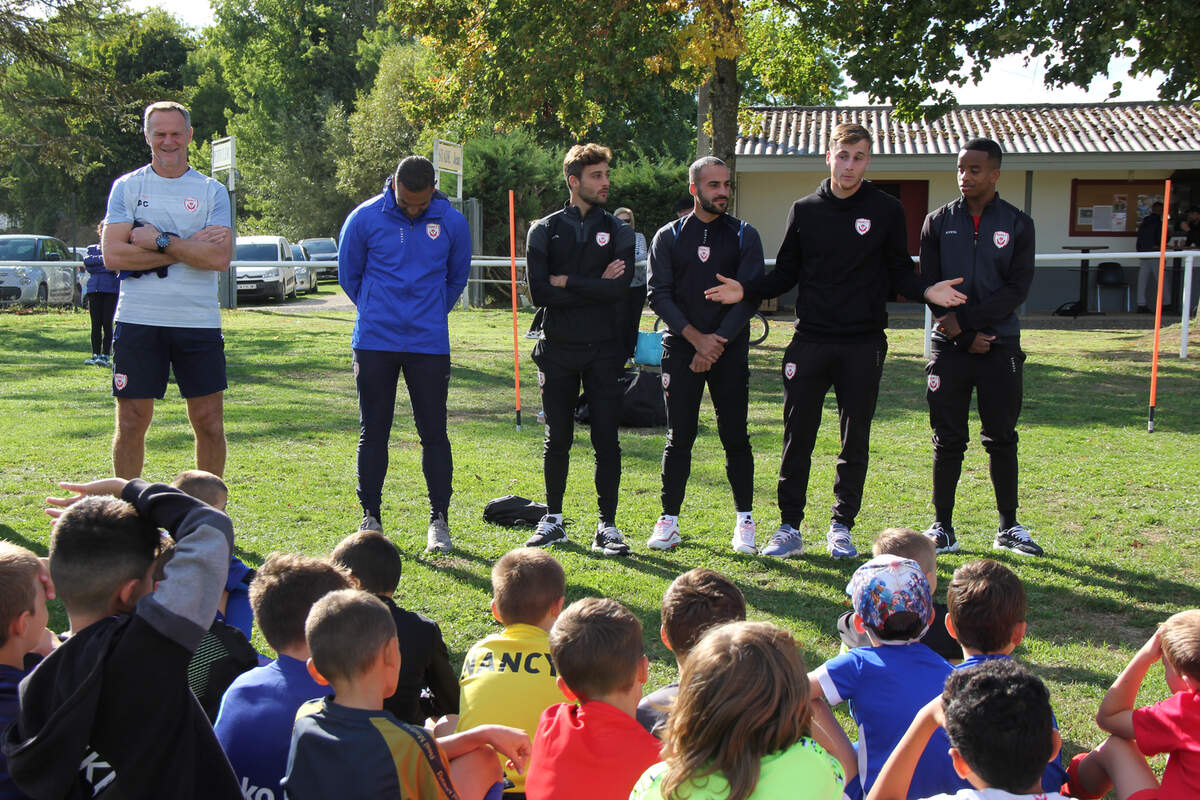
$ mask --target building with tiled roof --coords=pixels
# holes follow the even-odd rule
[[[902,121],[888,106],[820,107],[757,107],[747,113],[736,145],[738,182],[736,213],[759,228],[769,257],[782,241],[786,213],[793,200],[812,191],[830,173],[824,159],[832,129],[841,122],[856,122],[870,129],[875,137],[872,160],[867,177],[901,199],[908,219],[910,248],[915,255],[924,215],[958,196],[955,165],[960,144],[978,135],[997,140],[1006,154],[998,190],[1005,199],[1030,213],[1037,225],[1038,253],[1061,252],[1067,246],[1089,246],[1114,252],[1134,250],[1137,223],[1157,195],[1161,200],[1163,180],[1173,178],[1172,209],[1200,204],[1200,108],[1187,104],[1137,102],[1129,103],[961,106],[933,120]],[[1071,296],[1078,276],[1060,269],[1040,271],[1028,304],[1031,309],[1052,308]]]

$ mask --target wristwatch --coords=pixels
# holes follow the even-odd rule
[[[168,232],[162,232],[156,237],[155,242],[159,253],[164,253],[171,241],[171,236],[175,235]]]

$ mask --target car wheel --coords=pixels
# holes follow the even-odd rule
[[[290,293],[288,293],[287,298],[291,300],[297,299],[297,284],[293,281],[292,287]]]
[[[41,283],[38,288],[36,301],[37,305],[48,305],[49,292],[47,284]]]
[[[72,296],[72,305],[77,308],[83,307],[83,296],[80,288],[78,284],[75,283]]]

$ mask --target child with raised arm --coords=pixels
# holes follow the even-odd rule
[[[59,484],[78,495],[48,502],[64,508],[51,533],[49,571],[69,617],[71,636],[24,679],[19,719],[5,732],[4,747],[13,780],[32,797],[89,798],[110,787],[126,800],[156,798],[241,800],[243,794],[209,723],[187,683],[187,667],[195,647],[213,619],[228,567],[233,534],[228,516],[170,486],[113,478],[85,484]],[[159,528],[167,529],[177,544],[163,580],[155,587],[153,566],[162,545]]]
[[[421,726],[427,718],[436,718],[459,713],[459,688],[456,675],[450,664],[448,651],[439,624],[425,615],[399,607],[393,599],[402,574],[402,559],[396,546],[380,532],[360,530],[343,539],[330,556],[332,562],[345,568],[358,583],[359,588],[380,598],[388,608],[396,624],[401,654],[398,685],[394,694],[385,700],[384,708],[403,722]]]
[[[1108,690],[1097,714],[1097,724],[1112,735],[1093,752],[1077,755],[1068,766],[1070,796],[1078,798],[1099,798],[1112,787],[1119,800],[1191,800],[1200,796],[1200,610],[1192,609],[1172,615],[1142,647]],[[1148,671],[1160,660],[1171,697],[1152,705],[1135,709],[1138,692]],[[1168,757],[1161,784],[1143,757],[1167,752]]]
[[[809,673],[811,702],[815,723],[823,730],[835,732],[838,724],[829,707],[846,701],[858,729],[858,775],[863,792],[869,791],[882,765],[922,706],[940,693],[946,678],[953,670],[950,664],[920,641],[934,619],[930,586],[919,563],[890,554],[872,558],[855,571],[846,589],[853,602],[855,630],[867,634],[873,646],[854,648],[833,658]],[[947,753],[949,745],[944,733],[935,734],[917,769],[911,797],[919,797],[958,788],[963,784],[954,771]]]
[[[569,702],[552,705],[542,714],[534,739],[529,775],[525,785],[527,800],[625,800],[643,770],[660,760],[660,741],[643,729],[634,716],[649,672],[639,619],[613,599],[585,598],[564,609],[550,632],[551,652],[558,670],[557,685]]]
[[[636,783],[630,800],[661,800],[682,797],[692,800],[766,800],[785,797],[797,800],[840,800],[845,780],[843,766],[810,737],[809,692],[803,658],[790,633],[769,623],[733,622],[709,629],[683,663],[679,693],[667,724],[663,762],[650,767]]]
[[[902,800],[908,796],[928,800],[1062,800],[1062,794],[1042,790],[1041,777],[1047,763],[1057,755],[1062,743],[1052,721],[1048,692],[1041,680],[1011,659],[991,660],[956,671],[947,681],[943,692],[923,707],[883,767],[866,800]],[[950,755],[956,772],[971,785],[956,792],[925,795],[910,791],[910,780],[932,734],[945,730],[951,744]]]
[[[360,590],[347,589],[328,594],[314,605],[304,628],[310,655],[307,667],[314,679],[333,688],[333,694],[305,704],[297,713],[283,786],[289,800],[409,800],[474,800],[497,796],[502,773],[494,753],[510,759],[517,771],[523,771],[530,753],[526,732],[492,724],[436,739],[424,729],[403,723],[382,708],[384,700],[395,692],[401,659],[393,617],[380,599]]]

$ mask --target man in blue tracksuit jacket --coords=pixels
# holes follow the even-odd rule
[[[399,376],[403,373],[422,447],[422,465],[431,508],[426,551],[449,552],[452,546],[446,517],[451,495],[452,459],[446,424],[446,405],[450,371],[448,315],[466,284],[470,270],[471,242],[467,221],[435,187],[434,167],[425,157],[409,156],[400,161],[395,174],[386,181],[383,192],[358,206],[345,220],[339,239],[339,283],[358,310],[353,337],[354,369],[360,409],[360,434],[357,456],[358,496],[364,515],[360,529],[380,530],[382,488],[388,465],[388,446]]]

